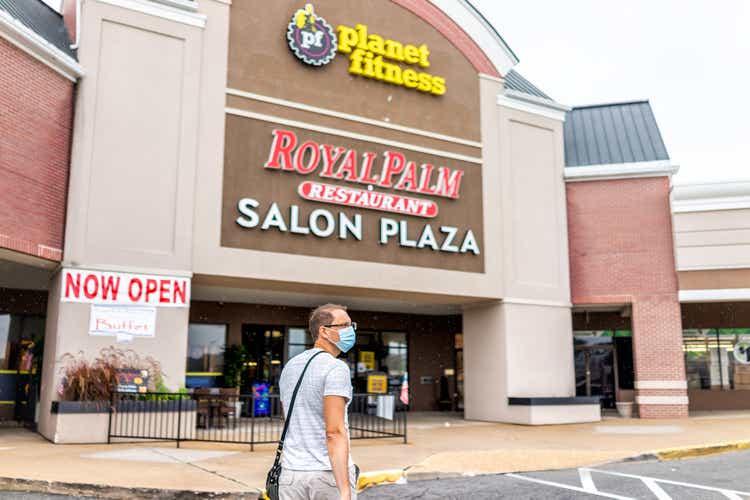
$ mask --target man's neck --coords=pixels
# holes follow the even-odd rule
[[[330,343],[325,341],[321,339],[315,340],[315,342],[313,347],[322,349],[332,355],[334,358],[337,357],[340,351]]]

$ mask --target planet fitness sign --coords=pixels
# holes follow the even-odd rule
[[[426,71],[431,65],[429,58],[431,52],[426,44],[417,45],[407,44],[370,32],[366,24],[357,24],[353,27],[342,25],[338,26],[335,33],[326,20],[316,14],[312,4],[306,4],[305,8],[296,11],[288,25],[286,35],[289,47],[298,59],[309,65],[320,67],[332,62],[337,51],[349,57],[348,72],[352,75],[375,80],[438,96],[445,94],[447,89],[445,77],[436,76]]]
[[[373,229],[377,232],[377,242],[382,245],[394,243],[401,247],[478,256],[481,252],[479,242],[472,229],[430,222],[438,216],[440,199],[459,200],[465,170],[415,161],[401,151],[386,150],[379,154],[301,138],[294,131],[274,128],[267,159],[261,168],[274,175],[291,176],[302,179],[297,186],[297,195],[304,200],[354,209],[355,213],[350,215],[343,211],[335,212],[325,208],[318,208],[305,212],[302,206],[295,204],[285,207],[274,200],[264,206],[256,197],[243,197],[236,203],[236,225],[247,230],[271,231],[344,240],[363,241]],[[388,212],[391,216],[380,215],[375,228],[366,228],[360,211]],[[407,216],[397,219],[392,216]]]

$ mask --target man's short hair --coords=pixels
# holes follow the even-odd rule
[[[316,341],[319,333],[320,327],[326,325],[331,324],[334,318],[333,311],[340,310],[346,311],[347,310],[346,306],[329,303],[328,304],[320,305],[311,312],[309,319],[309,330],[313,340]]]

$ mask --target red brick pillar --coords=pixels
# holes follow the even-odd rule
[[[636,398],[641,418],[679,418],[688,416],[688,402],[683,350],[681,315],[680,305],[676,294],[655,295],[634,297],[632,317]]]

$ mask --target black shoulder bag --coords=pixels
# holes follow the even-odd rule
[[[281,457],[283,450],[284,442],[292,415],[294,404],[304,376],[310,364],[314,358],[326,351],[319,351],[312,356],[307,362],[298,380],[293,392],[290,402],[289,408],[287,412],[283,430],[279,441],[274,463],[267,476],[266,485],[266,495],[271,500],[279,500],[279,480],[282,470],[281,461]]]

